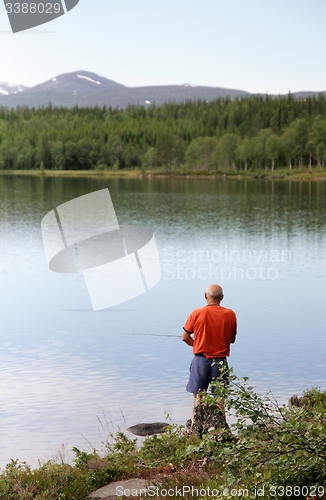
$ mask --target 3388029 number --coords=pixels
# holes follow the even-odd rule
[[[61,11],[61,4],[57,2],[53,3],[48,2],[44,3],[31,3],[29,4],[25,2],[17,2],[13,3],[5,3],[7,13],[10,14],[59,14]]]
[[[324,496],[325,492],[325,488],[322,486],[271,486],[269,490],[269,494],[271,498],[276,497],[276,498],[285,497],[308,497],[313,497],[320,498]]]

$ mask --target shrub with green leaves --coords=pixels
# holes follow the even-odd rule
[[[302,486],[326,486],[326,393],[316,388],[306,391],[301,399],[302,406],[289,408],[285,405],[278,405],[270,393],[263,397],[255,393],[247,378],[238,379],[231,370],[229,377],[230,384],[226,386],[219,382],[215,383],[215,394],[202,396],[204,401],[216,405],[216,398],[223,399],[225,406],[236,418],[236,422],[230,426],[230,430],[221,432],[214,431],[205,435],[199,446],[188,448],[188,453],[206,455],[221,469],[217,483],[226,487],[246,487],[252,492],[255,488],[264,486],[267,493],[275,485],[300,487],[302,492]]]
[[[190,458],[186,453],[186,450],[189,445],[189,438],[185,433],[184,426],[169,425],[163,434],[156,434],[147,438],[140,449],[138,456],[147,467],[151,467],[159,465],[173,464],[181,467],[185,465],[189,462]],[[197,442],[199,440],[194,437],[192,440]]]

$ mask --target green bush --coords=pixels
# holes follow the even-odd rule
[[[222,471],[216,483],[221,487],[241,487],[253,492],[255,488],[263,488],[266,493],[276,486],[289,487],[288,491],[304,491],[303,486],[321,488],[326,482],[326,393],[317,388],[306,391],[300,401],[301,407],[279,406],[269,393],[264,398],[256,394],[246,378],[239,380],[231,371],[229,387],[216,382],[215,396],[206,395],[206,400],[213,404],[216,397],[224,399],[226,408],[236,416],[236,421],[231,427],[232,433],[215,431],[205,435],[199,446],[187,448],[188,454],[195,454],[208,457]]]
[[[171,464],[178,467],[186,465],[186,464],[190,459],[186,452],[187,448],[189,445],[189,437],[185,434],[185,430],[183,426],[169,425],[164,433],[159,435],[156,434],[145,439],[143,444],[139,451],[139,459],[148,467],[152,467],[156,465],[162,465]],[[195,437],[193,440],[197,441]]]

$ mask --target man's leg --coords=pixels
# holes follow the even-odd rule
[[[190,374],[186,390],[192,393],[194,397],[192,412],[191,417],[192,424],[194,420],[194,415],[195,409],[201,401],[201,397],[198,393],[198,391],[203,391],[207,390],[210,380],[210,361],[203,357],[194,356],[190,368]]]

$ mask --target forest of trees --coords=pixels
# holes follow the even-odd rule
[[[155,169],[159,167],[169,171],[180,169],[186,171],[210,171],[245,170],[313,167],[323,169],[326,156],[326,101],[324,95],[297,100],[290,94],[284,97],[255,96],[234,100],[224,97],[211,102],[201,102],[169,103],[159,107],[154,105],[149,107],[131,106],[126,109],[98,108],[54,108],[50,105],[41,109],[18,108],[14,110],[0,108],[0,169],[16,169],[97,170],[135,168]]]

